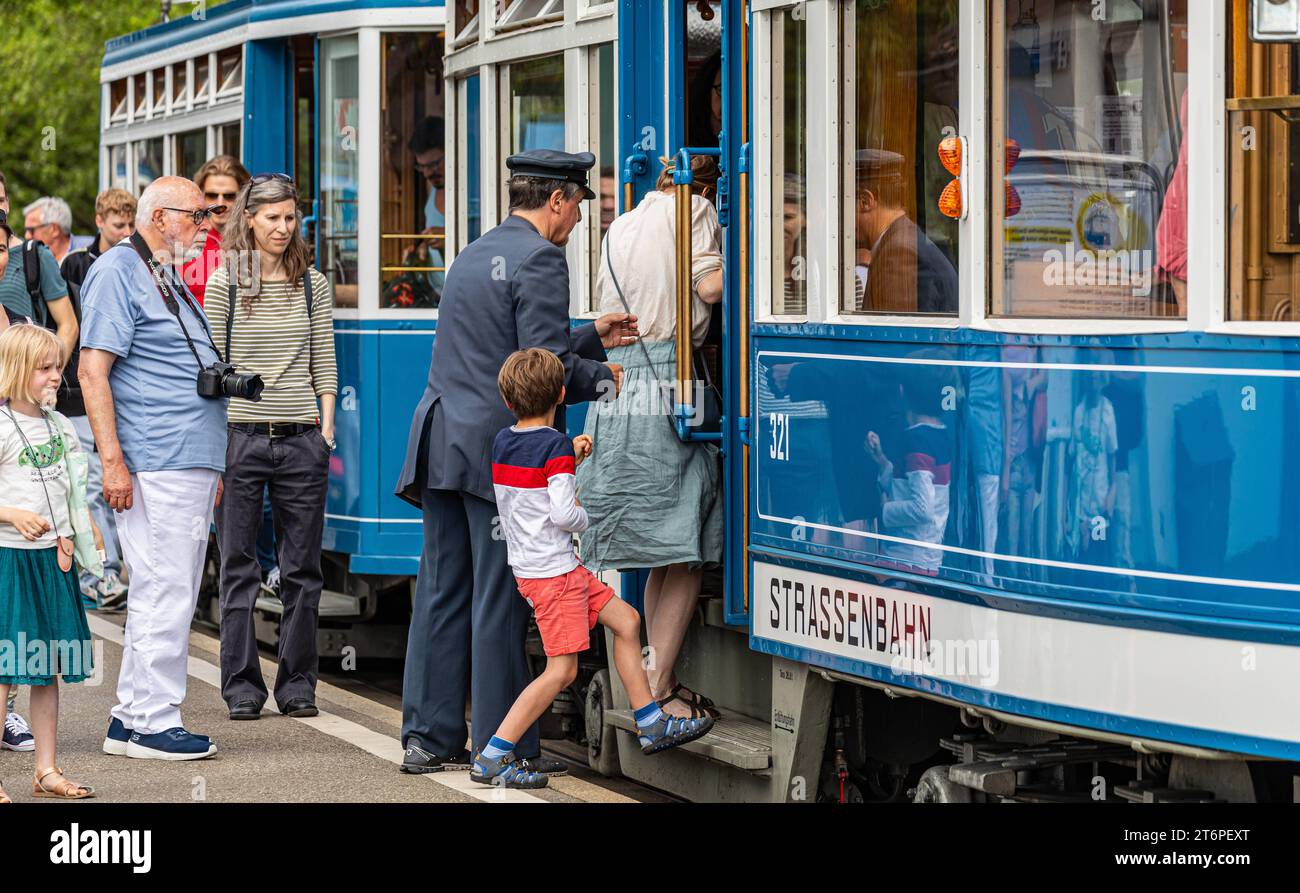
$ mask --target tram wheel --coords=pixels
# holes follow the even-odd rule
[[[585,726],[589,767],[607,777],[616,777],[621,775],[616,728],[605,721],[605,712],[613,707],[612,689],[608,669],[600,669],[593,676],[588,686],[585,701]]]

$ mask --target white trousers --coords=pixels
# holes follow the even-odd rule
[[[184,469],[132,474],[133,507],[118,516],[118,532],[125,559],[133,573],[128,594],[123,654],[117,689],[118,705],[111,711],[126,727],[147,735],[183,725],[179,708],[186,694],[189,632],[198,596],[219,473],[205,469]]]
[[[992,553],[996,551],[998,530],[998,513],[1000,493],[1000,475],[978,474],[977,479],[980,503],[981,551]],[[994,559],[986,556],[982,561],[984,574],[991,577],[994,572]]]

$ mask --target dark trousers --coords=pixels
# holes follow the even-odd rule
[[[423,489],[422,494],[424,544],[417,579],[404,674],[402,743],[414,738],[421,747],[443,757],[459,754],[466,742],[465,707],[466,683],[470,681],[475,752],[483,747],[532,678],[524,649],[530,610],[518,591],[508,560],[506,540],[493,536],[498,514],[496,504],[464,492]],[[517,757],[537,757],[541,751],[536,723],[515,743]]]
[[[231,429],[229,433],[223,498],[216,515],[221,568],[220,613],[220,658],[223,698],[229,706],[245,699],[265,703],[267,692],[260,666],[253,614],[262,578],[256,552],[265,489],[269,490],[281,578],[282,615],[279,627],[278,669],[273,692],[280,707],[297,696],[313,700],[318,673],[317,632],[320,595],[322,590],[321,553],[329,451],[318,429],[288,437],[273,438],[264,434],[250,434]]]

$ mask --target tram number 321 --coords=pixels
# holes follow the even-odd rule
[[[782,413],[770,413],[772,439],[769,452],[771,459],[781,461],[789,461],[789,415]]]

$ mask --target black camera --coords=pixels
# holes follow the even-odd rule
[[[207,398],[236,397],[259,402],[264,385],[260,375],[235,372],[235,366],[228,363],[216,362],[201,370],[197,379],[197,391],[199,395]]]

